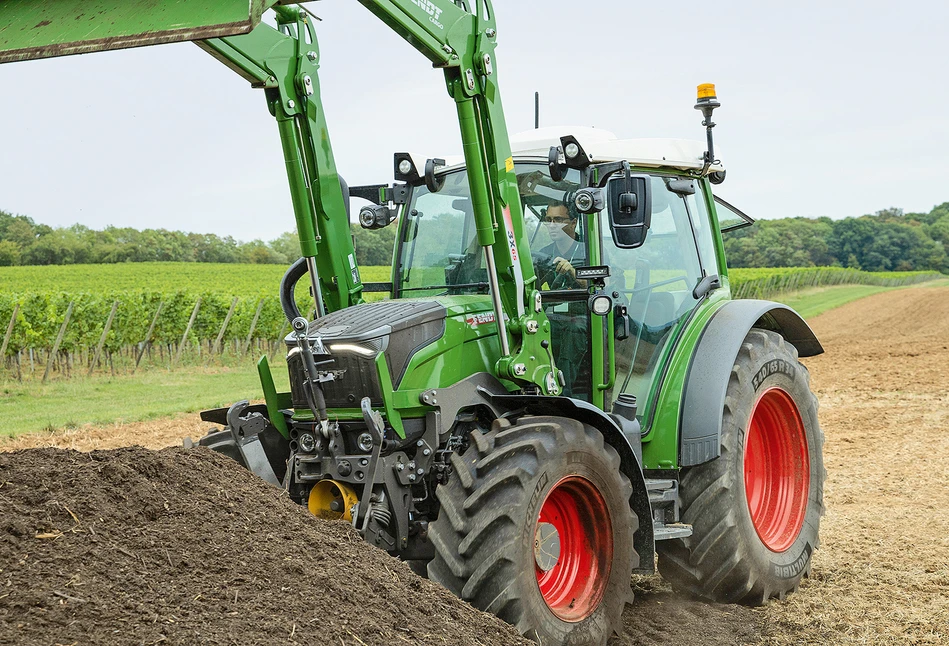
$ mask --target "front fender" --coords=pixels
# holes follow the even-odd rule
[[[720,455],[722,422],[721,418],[729,377],[743,340],[752,327],[758,327],[779,333],[798,350],[799,356],[806,357],[821,354],[824,350],[808,324],[793,309],[778,303],[760,300],[742,300],[729,301],[712,316],[697,343],[686,377],[680,413],[679,466],[692,466],[714,459]]]

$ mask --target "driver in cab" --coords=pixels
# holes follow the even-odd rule
[[[539,286],[547,285],[548,290],[579,288],[583,284],[576,279],[576,266],[582,266],[586,261],[586,252],[578,231],[579,215],[576,210],[561,202],[552,204],[546,209],[543,224],[551,240],[550,244],[538,250],[535,256],[535,265]]]

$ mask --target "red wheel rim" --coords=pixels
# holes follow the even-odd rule
[[[744,462],[744,482],[748,506],[753,524],[760,539],[768,549],[774,552],[782,552],[790,548],[799,535],[805,517],[809,488],[809,459],[804,425],[794,401],[785,390],[774,387],[763,392],[753,408],[746,438]]]
[[[549,492],[542,505],[535,527],[535,569],[539,588],[546,604],[553,614],[563,621],[572,622],[580,621],[591,615],[602,600],[609,576],[613,553],[612,527],[608,508],[598,489],[588,480],[579,476],[570,476],[559,481]]]

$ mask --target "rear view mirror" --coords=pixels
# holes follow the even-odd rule
[[[643,244],[650,224],[651,212],[651,200],[648,192],[650,183],[643,177],[620,176],[610,180],[608,184],[609,221],[614,244],[619,248],[628,249],[637,248]]]

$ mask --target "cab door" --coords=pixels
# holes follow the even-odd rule
[[[625,322],[614,313],[615,347],[615,380],[605,404],[607,410],[622,392],[637,397],[637,416],[645,433],[649,430],[661,376],[678,334],[701,298],[695,298],[693,291],[703,277],[719,274],[703,182],[669,175],[647,175],[651,205],[651,224],[642,246],[627,250],[616,245],[607,217],[600,218],[600,238],[603,262],[612,268],[608,291],[614,294],[618,305],[626,307]]]

